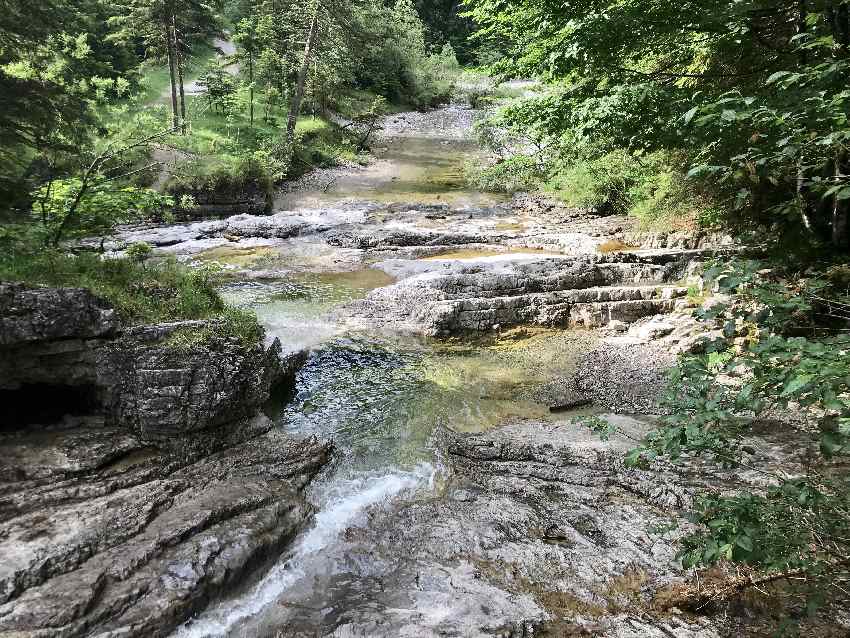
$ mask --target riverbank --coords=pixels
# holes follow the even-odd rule
[[[119,543],[103,533],[113,517],[89,517],[78,536],[88,541],[63,573],[44,572],[44,582],[18,580],[0,617],[0,630],[69,635],[119,627],[127,635],[162,635],[179,624],[175,636],[517,636],[711,637],[742,634],[742,627],[758,625],[747,608],[689,606],[683,592],[696,575],[675,560],[679,539],[691,529],[683,514],[706,481],[692,466],[626,468],[623,456],[654,425],[666,371],[679,352],[702,351],[713,338],[693,316],[706,301],[699,265],[738,252],[725,236],[649,235],[638,232],[631,219],[568,209],[536,197],[511,198],[469,192],[463,182],[433,178],[463,164],[471,112],[458,107],[428,115],[395,115],[384,163],[339,174],[330,189],[323,180],[306,181],[269,216],[236,215],[220,220],[121,229],[106,249],[117,253],[141,241],[189,266],[217,264],[224,277],[220,292],[229,303],[256,312],[268,335],[264,352],[279,342],[281,356],[299,365],[287,390],[271,393],[271,402],[254,393],[237,425],[233,419],[217,420],[211,456],[174,459],[172,451],[148,453],[151,443],[128,433],[126,460],[93,462],[72,476],[50,470],[36,487],[68,480],[78,493],[109,480],[118,504],[133,486],[180,479],[189,500],[168,500],[187,519],[219,520],[211,513],[228,510],[233,527],[175,525],[188,555],[173,556],[170,549],[150,563],[162,572],[139,571],[156,584],[118,609],[110,594],[135,581],[131,570],[99,578],[95,568],[116,551],[135,556],[126,543],[139,543],[173,516],[159,505]],[[205,373],[232,392],[233,371],[226,367],[214,374],[218,360],[212,351],[156,355],[163,369],[187,368],[186,379],[203,379]],[[12,512],[4,524],[33,547],[58,545],[53,535],[42,530],[67,506],[44,503],[47,523],[30,520],[34,513]],[[10,433],[6,444],[26,451],[27,467],[48,467],[58,444]],[[758,458],[802,462],[800,450],[768,437],[758,441]],[[604,416],[622,433],[601,442],[576,417]],[[44,593],[76,588],[74,613],[57,616]],[[721,486],[758,489],[759,476],[720,476]],[[158,626],[142,620],[150,600],[167,610]],[[241,514],[271,507],[279,524]],[[20,476],[3,488],[33,499]],[[163,393],[163,405],[190,397],[189,390]],[[223,350],[222,366],[240,356],[238,350]],[[100,430],[113,446],[119,434]],[[325,464],[333,441],[334,463]]]

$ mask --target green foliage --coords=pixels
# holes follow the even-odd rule
[[[367,49],[364,68],[357,78],[361,87],[373,90],[393,102],[407,104],[417,108],[430,108],[449,101],[460,69],[451,45],[446,43],[439,52],[430,51],[426,43],[426,31],[412,0],[398,0],[390,10],[381,10],[382,34],[380,44]]]
[[[80,178],[60,180],[53,180],[38,188],[32,195],[32,215],[35,233],[43,243],[55,246],[63,239],[74,237],[83,237],[108,233],[119,223],[163,212],[164,208],[173,204],[173,200],[148,189],[141,189],[133,187],[117,187],[106,179],[89,185]]]
[[[719,329],[723,336],[711,345],[706,355],[684,355],[672,373],[665,401],[666,416],[661,418],[657,428],[627,457],[630,464],[646,467],[658,457],[675,461],[702,456],[723,467],[760,476],[766,487],[737,494],[708,492],[697,498],[693,515],[701,529],[684,540],[681,556],[686,566],[706,566],[722,560],[746,563],[766,571],[801,575],[796,590],[812,599],[843,594],[832,585],[850,577],[850,475],[846,472],[846,459],[850,452],[850,338],[845,331],[850,319],[850,288],[846,266],[833,267],[802,277],[767,269],[764,263],[748,261],[714,265],[706,273],[706,279],[720,290],[732,294],[729,302],[712,304],[701,316],[713,328]],[[784,466],[793,461],[756,456],[753,440],[767,422],[795,437],[807,461],[801,465]],[[791,414],[789,422],[777,420]]]
[[[198,328],[183,328],[171,334],[167,342],[170,347],[179,350],[188,351],[217,340],[234,340],[246,348],[250,348],[262,342],[265,336],[265,331],[258,322],[255,314],[246,310],[230,307],[226,307],[216,320]]]
[[[145,242],[138,242],[129,246],[126,250],[126,255],[131,261],[142,264],[152,256],[153,251],[153,247],[149,244]]]
[[[415,4],[417,11],[425,25],[426,44],[432,49],[439,49],[446,44],[450,44],[462,64],[470,64],[475,62],[477,53],[475,43],[469,38],[475,26],[470,19],[460,14],[457,0],[416,0]]]
[[[637,198],[636,189],[645,188],[647,182],[654,176],[654,172],[645,162],[631,154],[621,150],[606,154],[594,160],[578,161],[563,167],[548,181],[547,186],[561,197],[568,205],[591,209],[600,214],[626,214],[634,205]]]
[[[289,177],[295,177],[317,167],[329,167],[337,165],[341,159],[353,160],[356,156],[356,141],[353,136],[355,131],[343,132],[334,124],[324,119],[312,117],[299,120],[296,126],[295,138],[296,142],[292,165],[289,172]]]
[[[216,112],[227,115],[232,113],[236,110],[238,102],[237,97],[237,80],[227,71],[225,63],[213,59],[197,82],[204,90],[210,105]]]
[[[479,25],[478,40],[499,45],[509,53],[493,66],[495,72],[516,77],[536,76],[552,83],[550,92],[505,115],[510,124],[536,127],[536,135],[560,146],[559,153],[592,160],[617,149],[645,155],[656,151],[685,152],[691,178],[727,209],[727,221],[739,225],[773,224],[845,248],[850,242],[848,219],[850,192],[847,145],[850,62],[850,12],[844,0],[819,2],[734,0],[713,3],[631,0],[621,2],[576,0],[554,3],[531,0],[467,0],[470,15]]]
[[[505,192],[509,193],[534,189],[541,185],[545,177],[540,166],[533,158],[523,155],[516,155],[483,167],[476,162],[471,162],[465,166],[465,177],[468,182],[479,189],[492,192]]]

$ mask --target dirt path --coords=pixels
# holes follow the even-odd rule
[[[199,77],[204,69],[193,69],[184,79],[184,93],[188,96],[195,96],[204,94],[204,89],[199,82]],[[212,46],[218,51],[216,58],[224,60],[236,54],[236,45],[229,39],[213,38]],[[233,63],[226,66],[225,69],[230,75],[236,77],[239,73],[240,67],[238,63]],[[170,86],[164,89],[157,102],[169,102],[171,95]]]

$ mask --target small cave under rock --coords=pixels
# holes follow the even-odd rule
[[[0,430],[13,430],[36,424],[50,425],[62,421],[65,416],[88,416],[100,412],[100,404],[97,386],[91,385],[25,384],[16,389],[0,389]]]

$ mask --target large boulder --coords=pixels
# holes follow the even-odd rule
[[[155,440],[207,429],[250,416],[269,399],[271,388],[281,374],[281,345],[276,339],[267,349],[262,343],[247,347],[235,340],[212,336],[201,339],[187,347],[169,344],[168,339],[151,341],[150,331],[141,328],[104,347],[97,361],[98,382],[105,390],[105,414],[108,424],[119,424],[129,428],[146,440]]]
[[[80,410],[103,418],[108,427],[122,427],[149,441],[200,431],[252,416],[269,399],[271,388],[297,364],[299,353],[282,358],[280,343],[245,345],[235,339],[223,336],[216,321],[190,321],[139,327],[122,327],[113,309],[104,301],[81,289],[32,288],[17,284],[0,284],[0,389],[5,390],[7,402],[16,406],[10,419],[24,417],[29,403],[37,414],[41,400],[55,403],[52,415],[58,419],[64,415],[58,398],[68,399],[68,411]],[[20,425],[8,421],[5,426]]]

